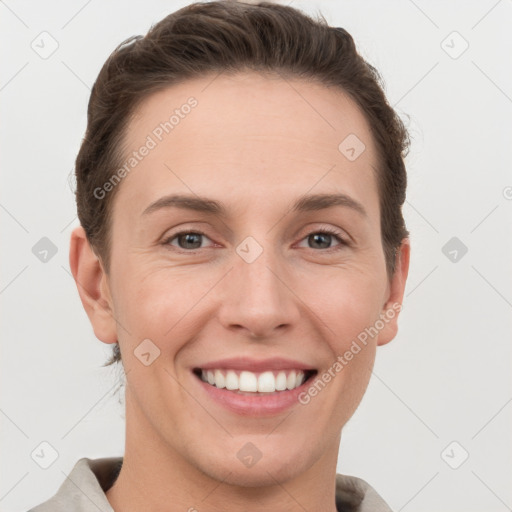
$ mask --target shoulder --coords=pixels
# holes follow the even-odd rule
[[[336,474],[336,506],[339,511],[348,512],[392,512],[392,510],[374,488],[363,479],[353,476]]]
[[[54,495],[46,501],[29,510],[29,512],[68,512],[72,510],[76,512],[114,512],[104,493],[113,483],[119,472],[123,457],[109,457],[96,459],[82,458],[77,461],[69,474]]]

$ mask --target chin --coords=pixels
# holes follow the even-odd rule
[[[288,460],[283,460],[279,463],[264,463],[261,461],[253,467],[249,468],[242,467],[238,468],[231,463],[226,466],[226,473],[219,475],[215,475],[217,480],[221,481],[225,484],[243,487],[255,487],[253,488],[276,486],[277,482],[281,483],[286,481],[301,473],[301,468],[295,466]],[[225,475],[230,472],[227,477]]]
[[[217,480],[230,485],[250,487],[275,486],[277,481],[284,482],[304,472],[307,468],[307,463],[305,459],[303,450],[299,447],[290,448],[289,450],[272,448],[267,441],[267,452],[263,446],[260,452],[255,447],[258,441],[235,441],[237,448],[232,457],[228,448],[216,456],[211,452],[209,461],[203,461],[203,471]],[[263,438],[260,446],[264,444]]]

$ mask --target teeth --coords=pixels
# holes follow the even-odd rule
[[[230,371],[231,372],[227,372],[226,377],[225,384],[226,382],[226,389],[231,390],[235,390],[239,388],[238,378],[236,374],[234,372]]]
[[[260,373],[255,373],[248,371],[241,371],[238,373],[233,370],[201,370],[201,376],[202,380],[221,389],[223,388],[234,391],[249,392],[272,393],[278,391],[291,390],[301,385],[305,379],[305,373],[301,370],[271,371],[267,371]]]
[[[214,377],[214,383],[218,388],[222,388],[226,387],[225,378],[221,371],[219,370],[215,370]]]
[[[287,377],[287,389],[290,390],[294,388],[295,386],[296,381],[296,377],[295,372],[291,372]]]
[[[276,380],[272,372],[268,371],[267,372],[261,373],[257,381],[257,392],[274,392],[276,389]]]
[[[285,372],[279,372],[275,381],[275,389],[278,391],[282,391],[286,389],[287,389],[287,378]]]

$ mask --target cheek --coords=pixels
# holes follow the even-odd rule
[[[171,348],[176,351],[178,347],[168,343],[171,338],[178,341],[187,337],[191,321],[201,310],[200,302],[207,292],[215,286],[216,280],[213,272],[203,276],[191,271],[191,268],[158,268],[148,269],[141,266],[125,273],[125,278],[119,289],[118,297],[120,301],[116,304],[116,309],[120,316],[119,321],[126,323],[126,328],[133,343],[139,340],[147,338],[152,339],[162,351]]]
[[[222,306],[229,306],[227,298],[233,290],[236,302],[237,292],[230,281],[222,279],[231,266],[199,266],[186,265],[170,267],[165,261],[149,266],[135,257],[132,262],[125,260],[124,265],[117,267],[116,290],[116,318],[126,330],[120,329],[119,335],[131,338],[131,343],[138,343],[147,338],[154,340],[161,350],[178,351],[180,340],[191,339],[208,319],[212,320]],[[318,329],[329,346],[334,357],[344,352],[358,335],[375,322],[379,316],[384,282],[369,265],[353,264],[342,266],[315,265],[302,262],[297,266],[284,269],[281,278],[289,289],[287,297],[301,312],[299,323]]]
[[[382,299],[384,292],[383,283],[370,273],[362,272],[350,272],[345,269],[337,269],[322,277],[317,275],[317,279],[308,280],[308,284],[303,284],[300,296],[308,298],[305,302],[325,327],[326,340],[331,340],[331,346],[337,354],[344,352],[359,335],[376,322],[381,311]]]
[[[382,288],[383,284],[375,277],[370,279],[371,273],[344,273],[340,272],[330,280],[328,286],[311,288],[308,293],[309,299],[308,303],[317,318],[316,325],[323,326],[324,341],[329,345],[331,359],[319,374],[321,379],[323,373],[331,388],[332,409],[335,415],[340,415],[337,421],[345,422],[357,407],[367,387],[375,359],[377,338],[373,336],[372,326],[378,321],[381,310]]]

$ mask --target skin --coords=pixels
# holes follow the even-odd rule
[[[208,399],[190,368],[226,357],[246,355],[259,359],[283,356],[309,363],[322,375],[364,330],[395,304],[402,302],[409,264],[409,241],[402,241],[393,277],[387,276],[380,230],[379,198],[376,179],[377,153],[368,124],[354,102],[343,92],[312,83],[250,73],[195,79],[153,94],[141,104],[127,131],[127,153],[140,147],[154,128],[193,95],[199,104],[123,179],[113,205],[111,268],[108,275],[79,226],[71,236],[70,264],[83,304],[98,339],[108,344],[119,340],[126,377],[126,443],[123,469],[106,496],[116,512],[196,510],[200,511],[335,511],[335,478],[341,430],[360,403],[369,382],[377,346],[386,344],[397,335],[397,313],[307,406],[298,403],[285,412],[265,418],[236,415]],[[141,213],[155,200],[172,192],[205,196],[224,202],[229,210],[225,217],[174,208],[161,209],[147,216]],[[290,212],[290,204],[303,194],[343,192],[364,206],[366,217],[345,205],[304,213]],[[364,142],[366,149],[355,161],[349,161],[337,147],[351,132]],[[235,250],[247,236],[252,236],[264,250],[254,262],[248,264]],[[160,349],[160,356],[147,367],[133,353],[144,339],[150,339]],[[263,455],[250,469],[240,462],[236,453],[251,441]],[[311,235],[326,227],[334,229],[351,244],[343,245],[328,234],[323,244]],[[166,240],[179,231],[204,232],[199,249],[182,237]]]

